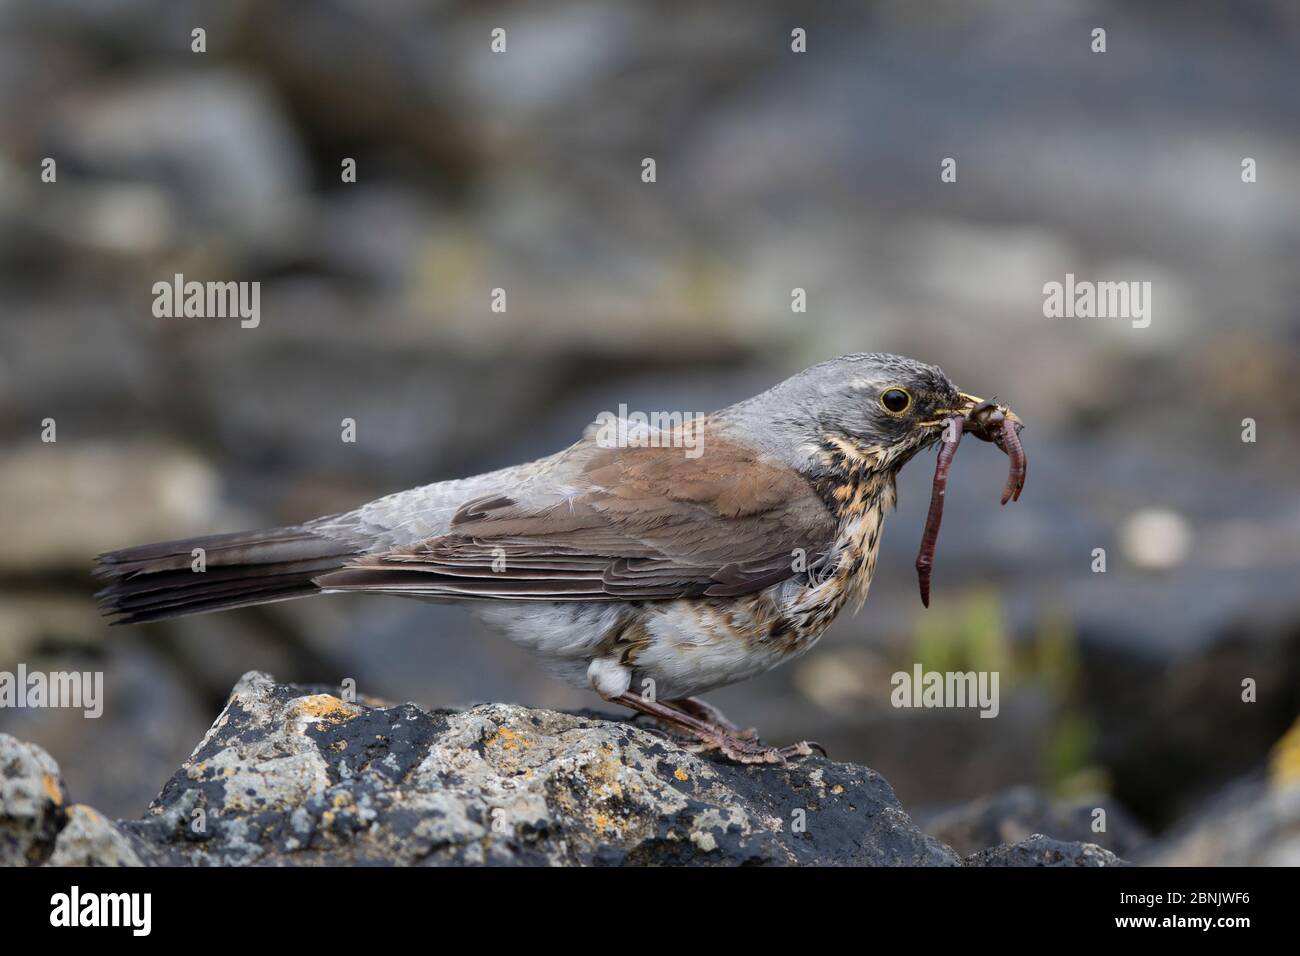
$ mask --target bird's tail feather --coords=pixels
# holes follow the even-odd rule
[[[112,624],[136,623],[278,601],[309,595],[319,591],[312,578],[340,567],[357,553],[356,548],[306,527],[284,527],[264,530],[190,538],[133,547],[97,555],[94,576],[106,583],[96,596],[101,612],[114,618]]]

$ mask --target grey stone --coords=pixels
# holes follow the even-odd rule
[[[1054,839],[1096,844],[1125,858],[1132,858],[1148,841],[1147,835],[1128,813],[1111,798],[1098,796],[1065,802],[1054,800],[1041,791],[1025,785],[928,814],[916,814],[918,822],[929,833],[966,856],[999,844],[1016,844],[1036,834],[1048,834]],[[1105,811],[1103,833],[1092,830],[1098,809]]]
[[[1056,840],[1041,834],[1034,834],[1026,839],[1014,844],[1003,844],[980,851],[965,858],[964,865],[982,867],[1034,866],[1057,867],[1091,867],[1122,866],[1127,864],[1109,851],[1090,843],[1068,842]]]
[[[1293,779],[1244,780],[1228,788],[1174,828],[1141,859],[1143,863],[1177,866],[1300,866],[1300,783]]]
[[[53,852],[45,863],[50,866],[141,866],[144,862],[134,846],[134,841],[124,833],[120,827],[90,807],[78,804],[68,808],[64,827],[59,833]]]
[[[0,865],[10,866],[38,864],[49,856],[56,836],[63,825],[66,795],[56,763],[44,750],[5,734],[0,734]]]
[[[463,711],[426,711],[414,705],[348,701],[324,689],[279,684],[253,671],[241,679],[214,725],[139,820],[112,822],[85,805],[68,807],[53,759],[38,748],[1,734],[3,863],[66,865],[430,864],[435,865],[961,865],[961,856],[914,825],[883,777],[867,768],[816,757],[782,766],[741,766],[688,751],[644,726],[587,713],[563,713],[504,704],[482,704]],[[1114,863],[1116,858],[1094,847],[1050,841],[1050,850],[1011,848],[988,858],[992,864],[1057,864],[1062,860]]]
[[[913,826],[884,780],[871,770],[817,759],[784,767],[737,767],[690,754],[664,738],[630,723],[501,704],[479,705],[463,712],[425,711],[410,704],[379,706],[347,702],[331,694],[275,683],[264,674],[245,675],[206,738],[166,786],[143,819],[122,826],[157,849],[165,862],[205,864],[291,863],[510,864],[746,863],[957,864],[957,855]]]

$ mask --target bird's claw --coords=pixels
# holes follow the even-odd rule
[[[815,748],[825,757],[825,749],[815,742],[803,741],[782,748],[770,747],[761,744],[732,737],[721,740],[718,745],[723,754],[730,759],[741,764],[785,764],[791,759],[812,756]]]

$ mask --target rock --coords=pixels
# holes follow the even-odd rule
[[[67,809],[65,826],[58,836],[54,851],[46,862],[49,866],[140,866],[144,863],[132,845],[133,841],[113,823],[91,808],[83,805],[73,805]]]
[[[24,743],[6,734],[0,734],[0,865],[9,866],[40,864],[49,856],[55,840],[65,821],[64,808],[66,796],[57,765],[49,755],[36,746]]]
[[[40,749],[1,734],[3,862],[67,865],[418,864],[961,865],[960,855],[915,826],[882,776],[867,768],[816,757],[782,766],[742,766],[692,753],[637,723],[502,704],[483,704],[463,711],[424,711],[412,704],[354,703],[315,688],[279,684],[256,671],[242,677],[217,721],[140,820],[111,822],[87,806],[67,807],[56,764]],[[1113,864],[1117,858],[1091,845],[1032,841],[985,852],[991,865]],[[980,853],[966,864],[982,865]]]
[[[1108,627],[1108,634],[1127,634],[1128,647],[1093,639],[1099,631],[1082,634],[1080,690],[1096,730],[1094,758],[1112,775],[1115,797],[1153,829],[1165,830],[1177,821],[1199,813],[1207,797],[1258,770],[1261,760],[1296,718],[1295,688],[1300,687],[1300,622],[1295,609],[1260,600],[1258,606],[1212,634],[1200,646],[1166,654],[1143,651],[1143,631]],[[1257,701],[1245,703],[1243,681],[1248,677],[1257,684]],[[1151,620],[1163,620],[1164,606],[1145,604]]]
[[[1030,839],[1036,834],[1049,834],[1055,839],[1097,844],[1124,858],[1132,858],[1148,841],[1147,835],[1122,807],[1109,798],[1082,799],[1066,803],[1054,801],[1047,795],[1031,787],[1017,787],[1000,793],[928,815],[918,814],[918,821],[926,831],[963,854],[970,855],[998,844],[1011,844]],[[1095,811],[1104,810],[1105,832],[1094,832],[1093,827]]]
[[[136,536],[168,538],[179,534],[200,532],[220,520],[241,520],[239,515],[221,514],[218,478],[202,459],[176,446],[154,442],[84,442],[74,438],[73,443],[28,441],[11,447],[0,462],[0,496],[7,502],[6,533],[0,540],[0,572],[11,574],[40,570],[85,572],[88,552],[100,546],[106,549]],[[94,527],[95,540],[87,542],[87,528]]]
[[[169,247],[203,239],[233,253],[232,265],[249,253],[287,250],[300,238],[310,169],[295,130],[284,115],[275,93],[254,74],[237,69],[186,70],[175,72],[146,70],[128,80],[104,83],[81,97],[69,98],[50,125],[51,147],[67,165],[82,167],[85,186],[45,212],[52,231],[75,246],[136,255],[154,255]],[[87,205],[95,215],[87,231],[84,209]]]
[[[1090,843],[1064,842],[1039,834],[1035,834],[1015,844],[1004,844],[981,851],[965,858],[964,863],[968,866],[993,867],[1022,866],[1086,867],[1122,866],[1127,864],[1109,851]]]
[[[379,707],[348,703],[332,695],[276,683],[256,672],[240,680],[225,710],[187,763],[173,776],[142,821],[124,825],[174,863],[440,863],[444,864],[799,863],[956,864],[956,854],[914,828],[885,781],[872,771],[820,761],[783,768],[738,768],[701,759],[634,725],[495,703],[460,712],[426,712],[410,704]],[[805,833],[794,829],[799,815],[808,821]]]
[[[1161,842],[1141,859],[1144,864],[1180,866],[1300,866],[1300,784],[1266,784],[1258,780],[1241,782],[1228,788],[1199,811],[1175,826]]]

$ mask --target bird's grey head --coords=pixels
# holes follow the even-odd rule
[[[740,432],[747,440],[805,473],[820,469],[828,449],[836,449],[878,469],[896,470],[918,451],[941,438],[945,419],[971,403],[938,367],[889,353],[855,353],[826,361],[805,370],[753,398],[720,412],[717,419]]]

